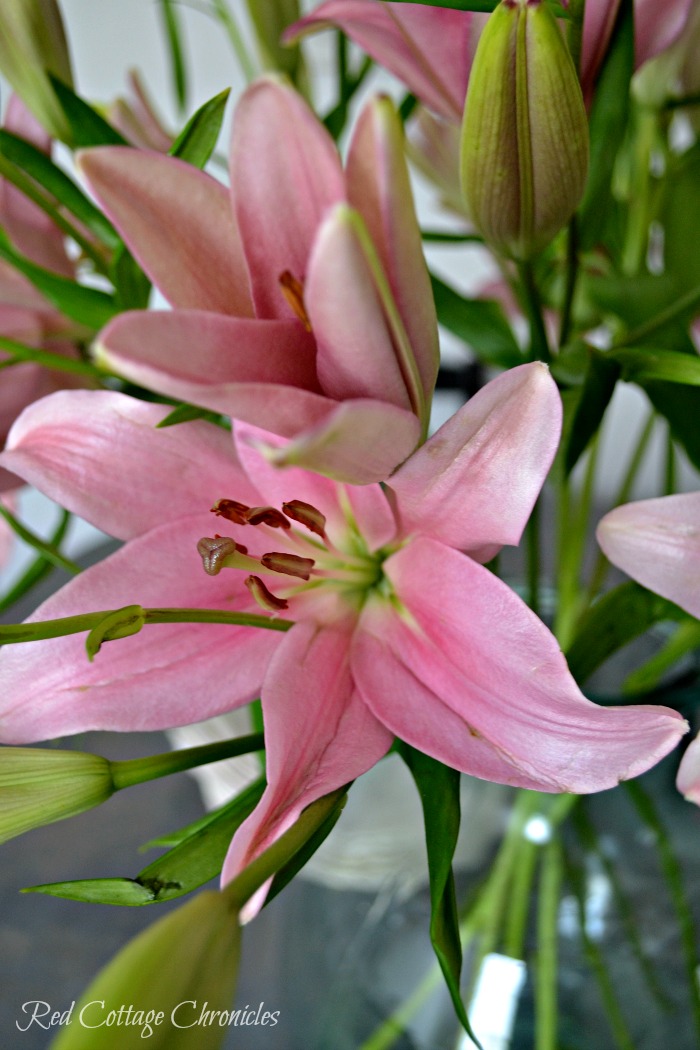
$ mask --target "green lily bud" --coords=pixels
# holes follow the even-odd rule
[[[587,119],[575,67],[554,17],[541,0],[502,0],[488,21],[480,39],[471,72],[463,123],[461,149],[461,181],[470,215],[488,243],[502,254],[526,261],[547,246],[572,215],[583,195],[588,165]]]
[[[32,829],[69,817],[99,805],[110,797],[115,789],[109,762],[102,757],[80,752],[33,748],[3,747],[0,751],[0,843]]]
[[[51,1050],[134,1050],[145,1045],[152,1050],[180,1050],[197,1045],[198,1050],[215,1050],[220,1046],[228,1027],[254,1023],[276,1025],[278,1013],[247,1005],[236,1012],[232,1008],[239,959],[240,933],[237,918],[225,896],[215,891],[206,891],[145,929],[109,962],[74,1006]]]
[[[73,84],[68,48],[57,0],[0,0],[0,69],[25,104],[49,133],[58,138],[65,139],[69,130],[63,111],[55,96],[48,74],[52,74],[69,86]]]
[[[256,35],[261,58],[264,68],[268,70],[276,70],[286,74],[299,88],[303,87],[305,72],[301,51],[298,45],[284,46],[281,42],[282,33],[289,26],[300,19],[301,13],[299,0],[247,0],[247,5]]]

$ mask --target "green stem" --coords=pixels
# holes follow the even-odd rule
[[[539,293],[536,285],[533,266],[530,260],[516,264],[520,281],[521,297],[530,327],[530,359],[550,362],[550,352]]]
[[[580,76],[581,68],[581,61],[584,17],[585,13],[585,0],[570,0],[568,8],[569,20],[567,28],[567,43],[576,69]]]
[[[0,515],[10,527],[24,542],[38,551],[48,561],[55,566],[77,576],[81,571],[81,567],[60,553],[60,551],[49,542],[45,541],[23,525],[4,505],[0,502]]]
[[[3,362],[1,368],[11,363],[27,361],[52,370],[88,377],[102,382],[110,373],[89,362],[67,357],[50,351],[34,348],[5,337],[0,336],[0,349],[12,355],[15,361],[11,362]]]
[[[573,315],[573,307],[579,270],[578,245],[578,231],[576,219],[574,216],[569,223],[567,238],[567,259],[565,288],[561,316],[559,336],[559,344],[560,348],[567,344],[571,331]]]
[[[115,791],[135,785],[211,763],[261,750],[264,746],[264,738],[262,732],[191,748],[178,750],[144,758],[109,762]]]
[[[49,620],[6,625],[0,625],[0,644],[12,644],[54,638],[77,633],[93,631],[107,618],[114,617],[119,610],[106,610]],[[225,624],[263,628],[285,632],[293,626],[293,622],[268,616],[220,610],[188,608],[172,608],[168,609],[142,609],[145,623],[200,623]]]
[[[251,60],[246,46],[237,23],[224,0],[212,0],[216,14],[224,27],[235,55],[245,79],[249,83],[257,76],[257,72]]]
[[[657,330],[700,305],[700,285],[685,293],[654,317],[640,325],[614,342],[610,349],[615,350],[634,345],[645,340]]]
[[[582,610],[583,601],[580,576],[591,511],[600,443],[598,434],[594,438],[589,452],[581,495],[575,510],[572,505],[573,501],[569,478],[563,478],[560,485],[558,539],[558,596],[554,632],[562,648],[566,648],[571,640],[577,620]]]
[[[675,445],[672,434],[669,427],[666,436],[666,455],[665,462],[664,495],[674,494],[677,489],[677,461]]]
[[[535,983],[536,1035],[536,1050],[557,1050],[557,985],[558,941],[557,924],[563,872],[563,861],[560,843],[553,838],[543,849],[537,917],[537,958]]]
[[[540,603],[540,570],[541,566],[540,547],[541,502],[538,498],[534,506],[526,527],[527,559],[527,571],[529,604],[534,614],[539,615]]]

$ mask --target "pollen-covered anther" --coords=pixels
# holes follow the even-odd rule
[[[249,524],[254,525],[264,524],[274,528],[290,529],[291,525],[289,521],[282,512],[273,507],[267,506],[259,507],[249,508],[246,515],[246,520]]]
[[[246,505],[234,500],[226,499],[218,499],[211,508],[211,512],[237,524],[244,525],[248,523],[248,519],[247,515],[251,508]]]
[[[288,602],[272,594],[261,579],[254,575],[249,575],[244,582],[246,586],[255,600],[261,607],[267,611],[275,611],[283,610],[288,608]]]
[[[226,560],[241,549],[232,538],[218,536],[212,537],[204,537],[197,542],[197,550],[201,557],[204,570],[210,575],[217,575],[225,565]]]
[[[279,276],[279,282],[283,296],[298,319],[301,321],[308,332],[312,332],[312,327],[306,309],[304,299],[304,284],[287,269]]]
[[[282,504],[282,510],[287,517],[305,526],[308,530],[325,539],[325,533],[326,517],[315,507],[305,502],[298,500],[293,500]]]
[[[263,555],[259,560],[264,567],[274,571],[306,580],[310,578],[311,571],[316,563],[313,559],[301,557],[296,555],[280,552],[272,552]]]

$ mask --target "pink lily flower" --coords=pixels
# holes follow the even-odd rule
[[[311,13],[293,24],[283,37],[291,43],[303,34],[332,26],[342,29],[377,61],[400,79],[429,109],[449,120],[461,122],[468,77],[479,34],[488,16],[419,4],[386,3],[381,0],[325,0]],[[672,44],[682,32],[694,0],[635,0],[636,63],[637,67]],[[586,0],[581,74],[585,97],[590,97],[602,61],[605,55],[621,0]]]
[[[108,147],[84,152],[79,162],[92,189],[149,276],[175,309],[124,313],[109,324],[99,339],[98,354],[121,374],[149,388],[259,426],[293,440],[270,453],[277,461],[302,465],[357,484],[385,479],[425,436],[438,363],[437,322],[403,152],[403,136],[396,112],[387,98],[371,101],[360,115],[344,172],[335,145],[322,125],[292,89],[267,77],[248,88],[236,110],[231,151],[231,193],[213,178],[176,159],[130,148]]]
[[[293,822],[309,802],[361,775],[385,755],[395,735],[455,768],[483,779],[548,791],[592,792],[641,773],[670,750],[687,728],[678,714],[662,707],[599,708],[581,694],[551,633],[517,596],[483,565],[504,544],[517,544],[557,447],[561,420],[560,396],[544,364],[518,366],[487,385],[400,467],[388,487],[343,485],[295,467],[278,471],[261,455],[259,444],[285,441],[241,423],[235,427],[235,455],[226,432],[201,422],[154,430],[167,409],[109,392],[59,393],[31,407],[16,424],[1,462],[103,529],[128,541],[119,551],[72,581],[36,612],[38,620],[131,603],[269,611],[295,622],[287,633],[220,625],[161,625],[108,645],[88,664],[81,638],[74,636],[7,647],[0,657],[0,740],[16,744],[93,729],[159,729],[199,721],[261,697],[265,720],[268,786],[259,806],[235,836],[221,876],[226,883]]]
[[[596,539],[611,562],[643,586],[678,605],[691,615],[700,619],[700,493],[687,493],[640,501],[615,508],[599,522]],[[690,801],[700,805],[700,734],[688,747],[681,761],[676,783],[679,791]]]

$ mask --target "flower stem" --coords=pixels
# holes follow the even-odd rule
[[[536,1050],[557,1050],[557,921],[563,872],[563,860],[560,842],[554,837],[543,849],[539,893],[537,923],[537,954],[535,988],[536,1032]]]
[[[4,505],[0,502],[0,515],[20,539],[36,550],[48,561],[55,566],[75,575],[81,573],[81,568],[77,564],[61,554],[59,550],[49,542],[43,540],[20,522]]]
[[[517,265],[523,304],[530,326],[530,360],[550,361],[550,352],[539,293],[535,280],[533,267],[530,261],[517,263]]]
[[[264,738],[262,732],[246,736],[142,758],[120,761],[109,761],[115,790],[121,789],[203,765],[260,750],[264,747]]]

